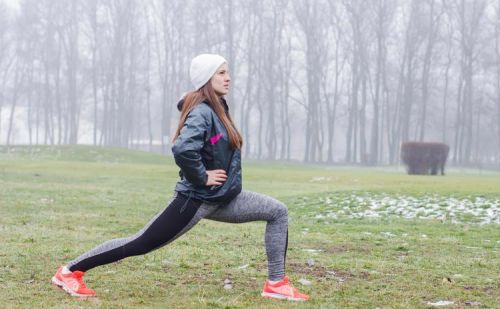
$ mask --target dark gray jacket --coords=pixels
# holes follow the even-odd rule
[[[241,153],[239,149],[234,150],[230,147],[228,134],[223,124],[207,102],[203,102],[196,106],[188,115],[181,131],[172,148],[176,164],[181,168],[180,174],[181,179],[176,185],[175,190],[191,197],[210,203],[229,202],[242,191],[241,171]],[[206,186],[207,178],[206,170],[224,169],[228,177],[226,182],[218,186]],[[178,105],[179,110],[182,105],[182,100]],[[225,108],[227,113],[227,105],[223,102]]]

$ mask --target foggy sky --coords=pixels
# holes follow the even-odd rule
[[[232,77],[232,90],[227,97],[233,118],[244,138],[243,155],[248,158],[373,165],[398,163],[401,142],[410,141],[438,141],[450,145],[450,163],[466,166],[500,167],[500,1],[464,0],[344,0],[288,1],[282,0],[232,1],[36,0],[12,1],[0,0],[0,144],[70,144],[81,143],[136,148],[169,153],[171,136],[177,125],[179,115],[175,106],[181,94],[192,89],[188,77],[189,62],[194,55],[205,52],[219,53],[228,59]]]

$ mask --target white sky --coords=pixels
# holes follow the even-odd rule
[[[0,2],[2,2],[8,5],[9,7],[18,9],[19,7],[20,0],[0,0]]]

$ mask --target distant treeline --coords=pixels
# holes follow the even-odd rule
[[[10,1],[0,0],[0,122],[0,143],[19,143],[22,132],[31,144],[74,144],[82,141],[83,133],[93,144],[134,147],[134,141],[143,141],[151,150],[159,140],[164,153],[170,151],[169,139],[179,117],[175,106],[180,95],[191,88],[187,76],[190,58],[201,52],[217,52],[228,58],[234,85],[228,99],[233,116],[245,139],[244,155],[251,158],[373,165],[398,163],[401,144],[409,140],[441,142],[450,145],[450,163],[464,165],[500,166],[500,1],[472,0],[257,0],[253,1],[187,0],[30,0]]]

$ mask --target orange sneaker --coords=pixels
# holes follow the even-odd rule
[[[285,299],[293,301],[305,301],[309,299],[308,295],[300,293],[297,289],[290,284],[288,276],[285,276],[282,280],[272,285],[267,279],[263,288],[262,296],[268,298]]]
[[[78,271],[70,272],[66,274],[63,274],[63,267],[61,266],[57,271],[55,275],[51,279],[52,283],[58,286],[68,293],[73,296],[82,297],[91,297],[96,295],[95,291],[86,287],[85,283],[83,281],[84,272]]]

